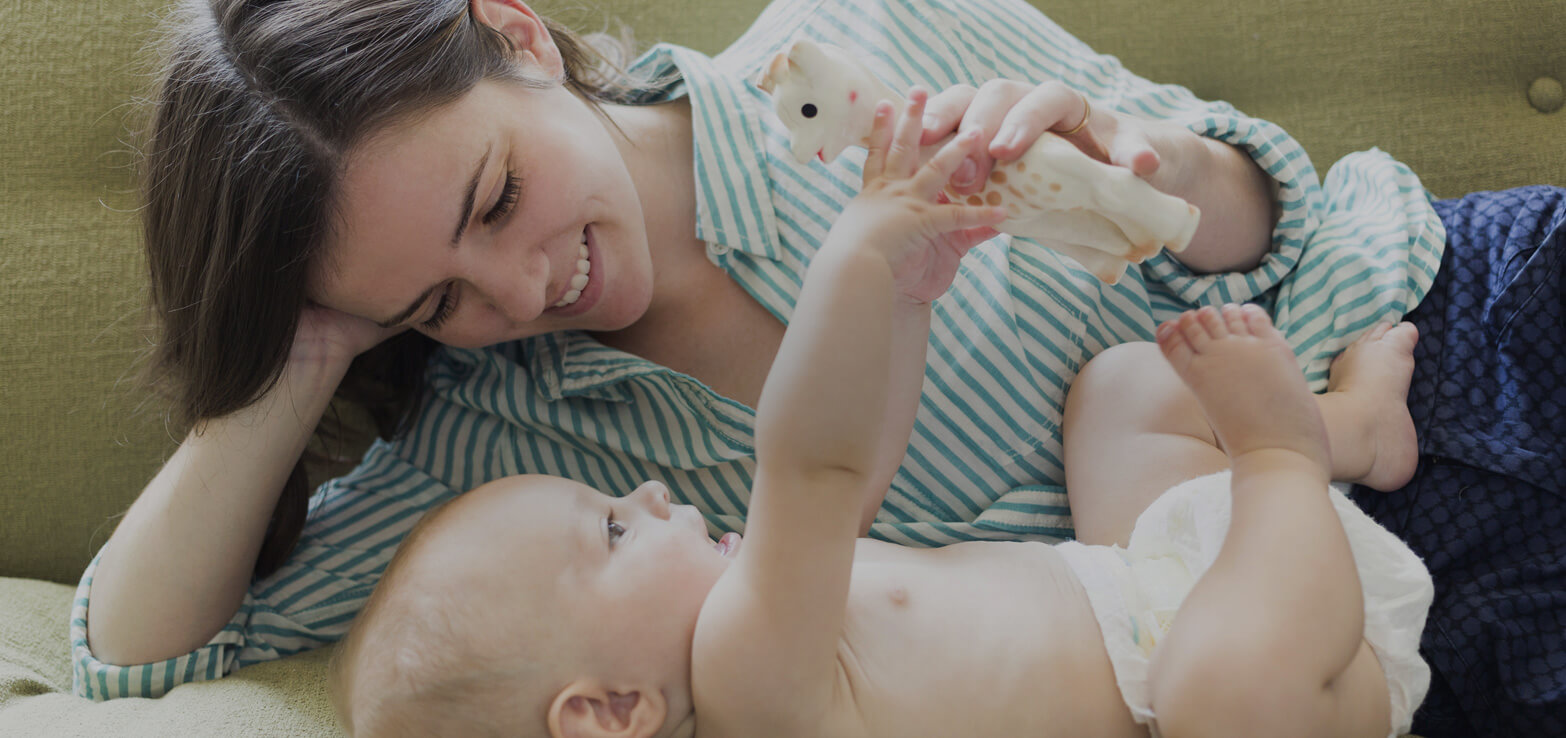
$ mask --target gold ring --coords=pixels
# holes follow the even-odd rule
[[[1077,90],[1076,92],[1084,105],[1084,113],[1080,122],[1074,127],[1058,134],[1062,136],[1071,136],[1083,130],[1090,120],[1091,114],[1091,106],[1087,97]]]

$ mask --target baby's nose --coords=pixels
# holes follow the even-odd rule
[[[641,498],[641,502],[646,505],[651,512],[661,518],[666,519],[670,518],[670,501],[668,488],[662,483],[657,481],[647,481],[637,488],[632,494]]]

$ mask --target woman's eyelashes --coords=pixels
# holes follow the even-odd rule
[[[520,199],[522,184],[521,178],[512,171],[508,170],[500,196],[494,206],[482,216],[482,221],[486,226],[495,223],[511,211]]]
[[[422,323],[424,329],[430,331],[438,330],[455,309],[456,305],[456,295],[453,287],[449,286],[442,292],[434,312],[430,318]]]

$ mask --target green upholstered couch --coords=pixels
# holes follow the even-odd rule
[[[178,687],[164,699],[95,704],[70,696],[66,616],[76,578],[121,514],[174,446],[157,404],[138,392],[132,380],[142,346],[143,279],[126,126],[135,119],[130,102],[143,90],[149,74],[137,51],[147,42],[162,0],[10,0],[0,10],[0,329],[5,337],[0,355],[0,735],[332,735],[335,730],[323,692],[324,651],[245,669],[227,679]],[[1151,80],[1181,83],[1202,97],[1229,100],[1246,112],[1276,121],[1299,138],[1322,173],[1345,152],[1376,146],[1408,164],[1439,197],[1533,183],[1566,184],[1566,111],[1559,110],[1566,73],[1566,10],[1559,0],[1304,0],[1032,0],[1068,29]],[[643,42],[666,40],[714,53],[743,31],[765,0],[541,0],[538,7],[582,28],[601,27],[608,16],[627,21]]]

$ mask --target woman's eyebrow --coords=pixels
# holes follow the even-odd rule
[[[477,188],[491,152],[493,144],[489,143],[476,165],[464,195],[461,208],[451,242],[454,247],[459,242],[473,216],[472,212],[475,201]]]

